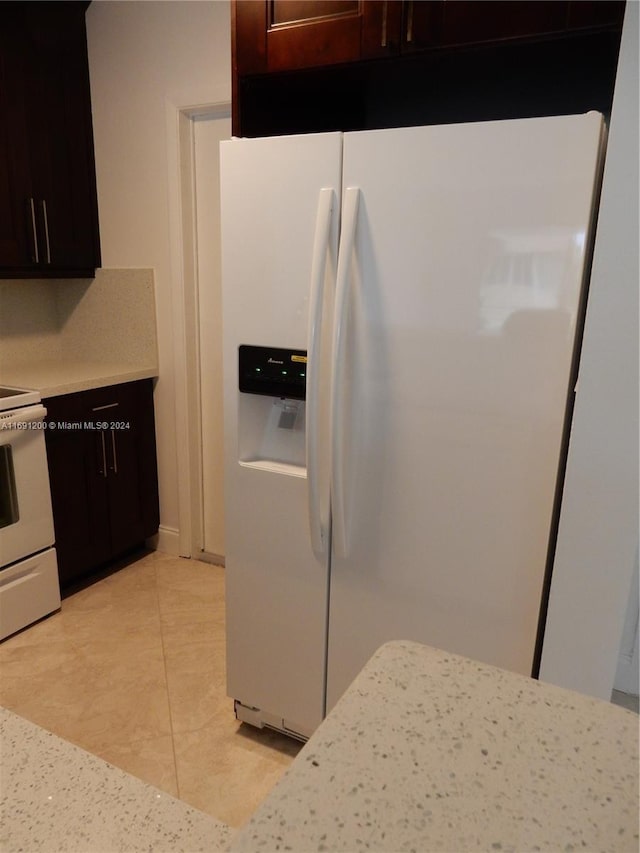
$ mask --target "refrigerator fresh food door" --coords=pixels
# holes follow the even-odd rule
[[[328,657],[328,711],[379,644],[392,639],[412,639],[530,675],[531,670],[572,366],[599,165],[602,119],[597,113],[575,116],[348,133],[344,140],[343,218],[351,216],[356,193],[359,198],[352,249],[343,239],[338,268],[350,267],[344,300],[339,279],[336,295],[341,353],[334,361],[332,498],[335,553],[332,557]]]
[[[338,235],[342,137],[337,133],[298,137],[232,140],[221,144],[221,176],[225,454],[226,591],[227,613],[227,691],[239,704],[239,718],[308,736],[323,718],[324,704],[329,544],[328,414],[329,373],[330,335]],[[240,345],[274,349],[272,353],[259,351],[249,368],[258,372],[248,386],[260,389],[260,358],[266,357],[271,389],[280,369],[285,383],[296,370],[294,386],[299,389],[299,374],[306,374],[306,400],[239,391],[238,357]]]

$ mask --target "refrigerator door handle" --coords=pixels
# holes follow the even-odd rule
[[[322,497],[320,492],[319,465],[319,413],[318,408],[320,376],[320,368],[326,259],[329,242],[334,201],[334,190],[330,188],[322,188],[319,194],[312,256],[308,342],[308,354],[306,375],[306,459],[309,527],[313,551],[318,557],[326,552],[326,532],[322,524]]]
[[[331,496],[332,522],[332,540],[335,552],[338,557],[346,557],[348,549],[347,522],[345,504],[344,465],[344,449],[341,405],[344,380],[345,347],[351,262],[354,247],[360,192],[359,187],[349,187],[345,190],[340,242],[337,266],[332,355],[331,392]]]

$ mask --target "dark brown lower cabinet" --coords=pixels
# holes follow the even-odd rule
[[[157,532],[159,523],[158,490],[152,380],[148,379],[49,398],[44,401],[47,411],[46,440],[60,581],[63,588],[118,558]]]

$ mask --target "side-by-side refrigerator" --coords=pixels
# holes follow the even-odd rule
[[[240,720],[308,737],[370,656],[384,641],[409,638],[528,675],[532,669],[569,403],[572,394],[600,166],[603,123],[599,113],[585,115],[227,141],[221,144],[221,162],[228,691]]]

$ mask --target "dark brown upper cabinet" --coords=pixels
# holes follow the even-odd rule
[[[233,0],[233,28],[235,70],[240,76],[321,67],[456,45],[540,37],[586,28],[614,26],[622,21],[624,3],[616,0],[490,0],[315,0]]]
[[[233,132],[237,137],[339,130],[352,130],[420,123],[487,120],[590,110],[609,111],[625,3],[613,0],[378,0],[232,0]]]
[[[397,54],[403,48],[410,50],[434,44],[434,24],[440,13],[440,3],[421,2],[417,3],[396,0],[275,0],[236,0],[234,8],[235,65],[238,75],[258,74],[328,66]]]
[[[554,33],[562,33],[566,28],[568,3],[561,0],[536,0],[536,2],[524,2],[520,0],[485,0],[481,3],[470,0],[448,0],[440,4],[441,23],[439,40],[442,45],[471,44],[483,42],[498,42],[506,39],[535,38]]]
[[[92,277],[100,263],[98,219],[88,66],[84,12],[87,4],[74,2],[0,3],[0,276],[4,278],[49,277]]]
[[[253,74],[329,65],[359,60],[363,13],[362,4],[357,0],[272,0],[268,2],[255,2],[251,0],[239,0],[235,4],[235,62],[239,74]]]

